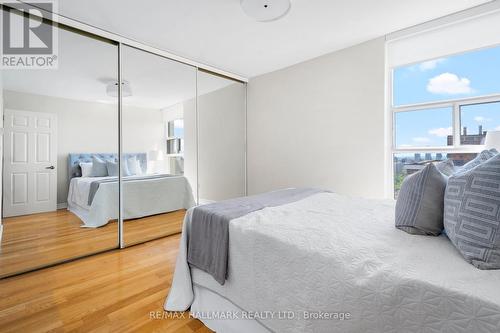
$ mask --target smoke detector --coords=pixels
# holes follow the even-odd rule
[[[247,15],[251,17],[260,22],[267,22],[276,20],[281,18],[285,16],[289,11],[291,7],[291,3],[290,0],[241,0],[240,3],[243,10]]]

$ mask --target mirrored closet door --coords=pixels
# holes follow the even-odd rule
[[[198,125],[198,168],[199,200],[200,204],[208,203],[242,196],[246,194],[245,166],[246,162],[245,152],[246,134],[246,84],[200,70],[199,69],[197,83],[198,98],[197,103]]]
[[[3,69],[1,78],[3,122],[2,209],[2,232],[0,254],[0,278],[118,247],[118,182],[111,179],[107,163],[117,160],[118,154],[118,99],[116,91],[118,72],[118,45],[114,43],[66,28],[54,26],[58,39],[58,69]]]
[[[121,52],[122,74],[122,146],[123,156],[121,166],[122,173],[123,231],[124,246],[128,246],[180,232],[186,210],[196,204],[197,173],[196,150],[196,68],[128,46],[122,46]]]

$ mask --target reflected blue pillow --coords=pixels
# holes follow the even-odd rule
[[[104,177],[108,176],[108,171],[106,161],[103,160],[93,155],[92,160],[92,169],[90,175],[92,177]]]
[[[108,172],[109,176],[118,177],[118,162],[108,161],[106,163],[107,170],[107,174]],[[129,170],[128,167],[127,163],[122,163],[122,176],[126,177],[131,175]]]

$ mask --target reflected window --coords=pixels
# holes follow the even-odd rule
[[[184,119],[176,119],[167,122],[167,137],[166,141],[167,147],[167,154],[170,155],[181,154],[184,150]]]

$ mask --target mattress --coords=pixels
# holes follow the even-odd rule
[[[133,177],[127,177],[128,181],[122,183],[123,199],[123,219],[132,219],[194,207],[195,203],[191,188],[187,179],[182,176],[175,176],[163,178],[143,179],[134,180]],[[83,227],[89,227],[93,228],[106,225],[111,220],[117,219],[119,210],[118,198],[118,182],[101,183],[90,206],[88,204],[88,199],[91,183],[97,180],[106,179],[110,177],[76,177],[71,180],[68,195],[68,209],[80,218],[84,223]]]
[[[165,310],[179,311],[186,310],[195,300],[193,285],[209,290],[245,312],[276,314],[256,318],[260,325],[275,332],[500,332],[500,271],[479,270],[467,263],[444,235],[438,237],[411,235],[394,228],[394,201],[382,201],[353,198],[331,193],[321,193],[294,203],[253,212],[230,222],[228,278],[223,287],[203,271],[189,268],[186,261],[186,244],[189,239],[190,211],[186,216],[172,286],[165,304]],[[279,317],[279,313],[289,313],[286,319]],[[219,311],[216,303],[211,311]]]
[[[92,182],[100,180],[110,179],[116,177],[75,177],[71,179],[68,194],[68,202],[72,205],[88,211],[90,207],[88,204],[88,200],[90,189]]]

